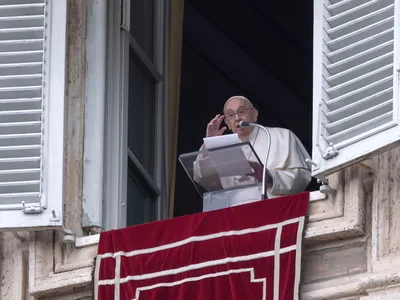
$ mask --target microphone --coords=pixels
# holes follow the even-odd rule
[[[267,164],[270,150],[271,142],[271,136],[269,130],[263,126],[259,124],[245,121],[240,121],[238,127],[256,127],[263,130],[267,134],[269,139],[269,143],[266,155],[264,159],[263,173],[262,182],[262,196],[261,194],[262,199],[268,199],[268,197],[266,191],[266,182]]]

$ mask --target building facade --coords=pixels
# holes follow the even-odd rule
[[[0,73],[0,131],[0,299],[94,299],[93,277],[99,232],[168,217],[172,210],[174,167],[176,155],[177,115],[179,94],[183,1],[156,0],[152,6],[146,1],[115,0],[111,1],[87,0],[27,1],[19,0],[15,3],[5,0],[0,2],[0,14],[6,22],[0,22]],[[355,300],[400,299],[400,178],[398,174],[400,151],[393,142],[393,137],[378,132],[363,140],[367,144],[342,147],[337,155],[321,164],[322,155],[313,154],[314,172],[325,182],[320,191],[310,193],[309,217],[305,232],[301,299],[350,299]],[[318,79],[322,54],[316,54],[316,99],[323,84]],[[398,116],[398,87],[393,83],[393,114]],[[319,44],[319,10],[316,4],[316,48]],[[24,23],[23,27],[10,26],[15,19]],[[154,129],[152,134],[140,137],[140,132],[149,132]],[[377,7],[371,13],[387,8]],[[327,153],[336,153],[333,146]]]

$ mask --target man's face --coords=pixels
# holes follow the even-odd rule
[[[234,98],[228,102],[225,108],[224,115],[225,113],[225,121],[229,128],[233,133],[237,133],[240,138],[245,138],[251,134],[252,128],[238,128],[239,122],[242,121],[252,122],[256,122],[258,113],[256,109],[251,106],[248,102],[242,99],[238,98]]]

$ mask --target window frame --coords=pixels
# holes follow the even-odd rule
[[[107,71],[105,135],[105,155],[103,217],[103,223],[101,227],[106,230],[126,227],[127,199],[127,175],[128,157],[133,155],[133,161],[150,187],[157,187],[159,194],[156,205],[157,209],[156,214],[157,219],[164,219],[167,215],[166,163],[165,161],[167,140],[165,136],[167,115],[167,85],[166,76],[160,76],[166,74],[167,41],[167,4],[165,0],[154,0],[154,63],[148,58],[129,32],[129,8],[130,0],[116,0],[108,3],[107,48]],[[138,161],[132,152],[128,150],[128,106],[129,54],[130,45],[136,56],[137,60],[143,64],[152,77],[158,80],[155,96],[156,100],[155,166],[153,179]]]
[[[130,2],[126,0],[113,0],[112,4],[108,2],[107,15],[107,61],[105,121],[104,180],[103,211],[103,221],[102,228],[106,230],[117,229],[125,226],[121,221],[121,210],[126,210],[124,206],[126,197],[127,149],[124,145],[124,140],[127,141],[127,128],[123,126],[123,118],[127,118],[126,102],[120,100],[127,95],[127,91],[123,86],[127,87],[127,68],[120,57],[129,56],[129,51],[121,51],[121,44],[127,42],[126,37],[119,28],[126,25],[122,22],[122,17],[126,18],[127,10],[121,11],[123,2]],[[158,102],[156,119],[157,125],[156,166],[162,166],[167,170],[167,151],[161,152],[162,147],[168,148],[168,140],[159,138],[163,133],[165,138],[168,133],[168,125],[167,85],[163,84],[158,87],[158,97],[165,94],[163,103]],[[163,218],[168,217],[167,191],[165,187],[169,185],[168,176],[164,176],[164,183],[162,177],[165,173],[155,172],[157,182],[161,182],[161,201],[158,201],[158,217]],[[155,32],[156,41],[153,49],[158,49],[160,44],[164,44],[165,49],[164,58],[154,57],[154,61],[164,59],[164,63],[158,62],[161,67],[168,71],[168,62],[166,58],[168,54],[168,38],[163,39]],[[97,244],[100,237],[99,233],[76,238],[75,246],[79,248]],[[328,201],[328,197],[318,190],[310,192],[310,202]],[[168,5],[164,3],[164,12],[159,10],[155,12],[155,22],[160,21],[156,14],[161,13],[168,25]],[[164,36],[168,37],[169,27],[165,26],[163,32]],[[164,82],[168,82],[167,72],[164,71]],[[113,102],[112,99],[119,99]],[[161,26],[157,25],[155,29]]]

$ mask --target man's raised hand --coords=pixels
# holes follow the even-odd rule
[[[228,127],[222,127],[220,130],[220,126],[224,118],[224,115],[217,114],[212,120],[208,123],[206,131],[206,137],[208,137],[219,136],[223,134],[227,128]]]

